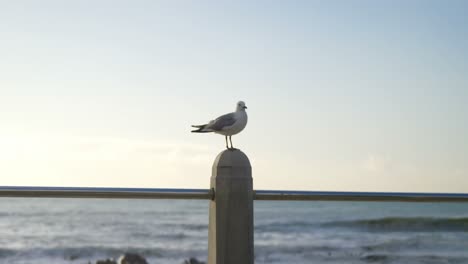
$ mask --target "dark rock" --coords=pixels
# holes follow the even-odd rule
[[[199,261],[195,258],[191,258],[188,260],[186,260],[182,263],[185,264],[205,264],[205,262]]]
[[[384,261],[388,259],[388,256],[384,255],[368,255],[362,258],[364,259],[364,260],[368,262],[377,262]]]
[[[79,256],[77,255],[71,255],[67,257],[66,256],[66,260],[74,261],[75,260],[79,258]]]
[[[118,264],[148,264],[148,263],[145,258],[137,254],[131,253],[125,253],[124,255],[120,256],[118,260]]]
[[[98,260],[97,259],[96,264],[117,264],[117,262],[113,259],[107,259],[105,260]]]

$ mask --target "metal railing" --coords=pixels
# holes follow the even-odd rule
[[[70,198],[100,198],[123,199],[191,199],[214,200],[215,193],[213,189],[184,189],[162,188],[104,188],[82,187],[36,187],[14,186],[0,186],[0,197],[5,197]],[[468,194],[458,193],[416,193],[394,192],[340,192],[318,191],[298,191],[276,190],[256,190],[254,193],[254,200],[296,201],[364,201],[401,202],[468,202]]]
[[[213,195],[212,191],[204,189],[182,189],[160,188],[104,188],[82,187],[35,187],[13,186],[0,186],[0,197],[23,197],[54,198],[100,198],[123,199],[212,199]]]

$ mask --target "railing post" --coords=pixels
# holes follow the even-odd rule
[[[210,201],[209,222],[208,264],[254,264],[253,221],[253,186],[251,172],[251,166],[248,157],[240,150],[234,149],[223,151],[217,156],[212,168],[211,186],[215,191],[214,200]]]

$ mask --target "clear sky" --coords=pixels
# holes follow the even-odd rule
[[[468,192],[468,1],[132,1],[45,1],[1,1],[0,9],[0,185],[20,185],[208,188],[213,159],[224,147],[224,138],[218,135],[190,133],[190,125],[202,123],[234,109],[237,100],[244,100],[248,107],[249,123],[242,133],[233,137],[234,146],[241,148],[249,157],[253,167],[254,187],[258,189],[332,190],[345,191],[395,191]]]

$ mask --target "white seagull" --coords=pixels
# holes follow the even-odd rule
[[[236,106],[236,111],[228,114],[223,115],[211,121],[207,124],[201,125],[193,125],[191,126],[197,129],[190,132],[199,133],[205,133],[212,132],[223,135],[225,136],[226,146],[227,149],[234,149],[231,137],[236,134],[242,131],[246,126],[248,119],[246,111],[247,107],[243,101],[239,101]],[[229,147],[228,142],[228,137],[231,144],[231,147]]]

